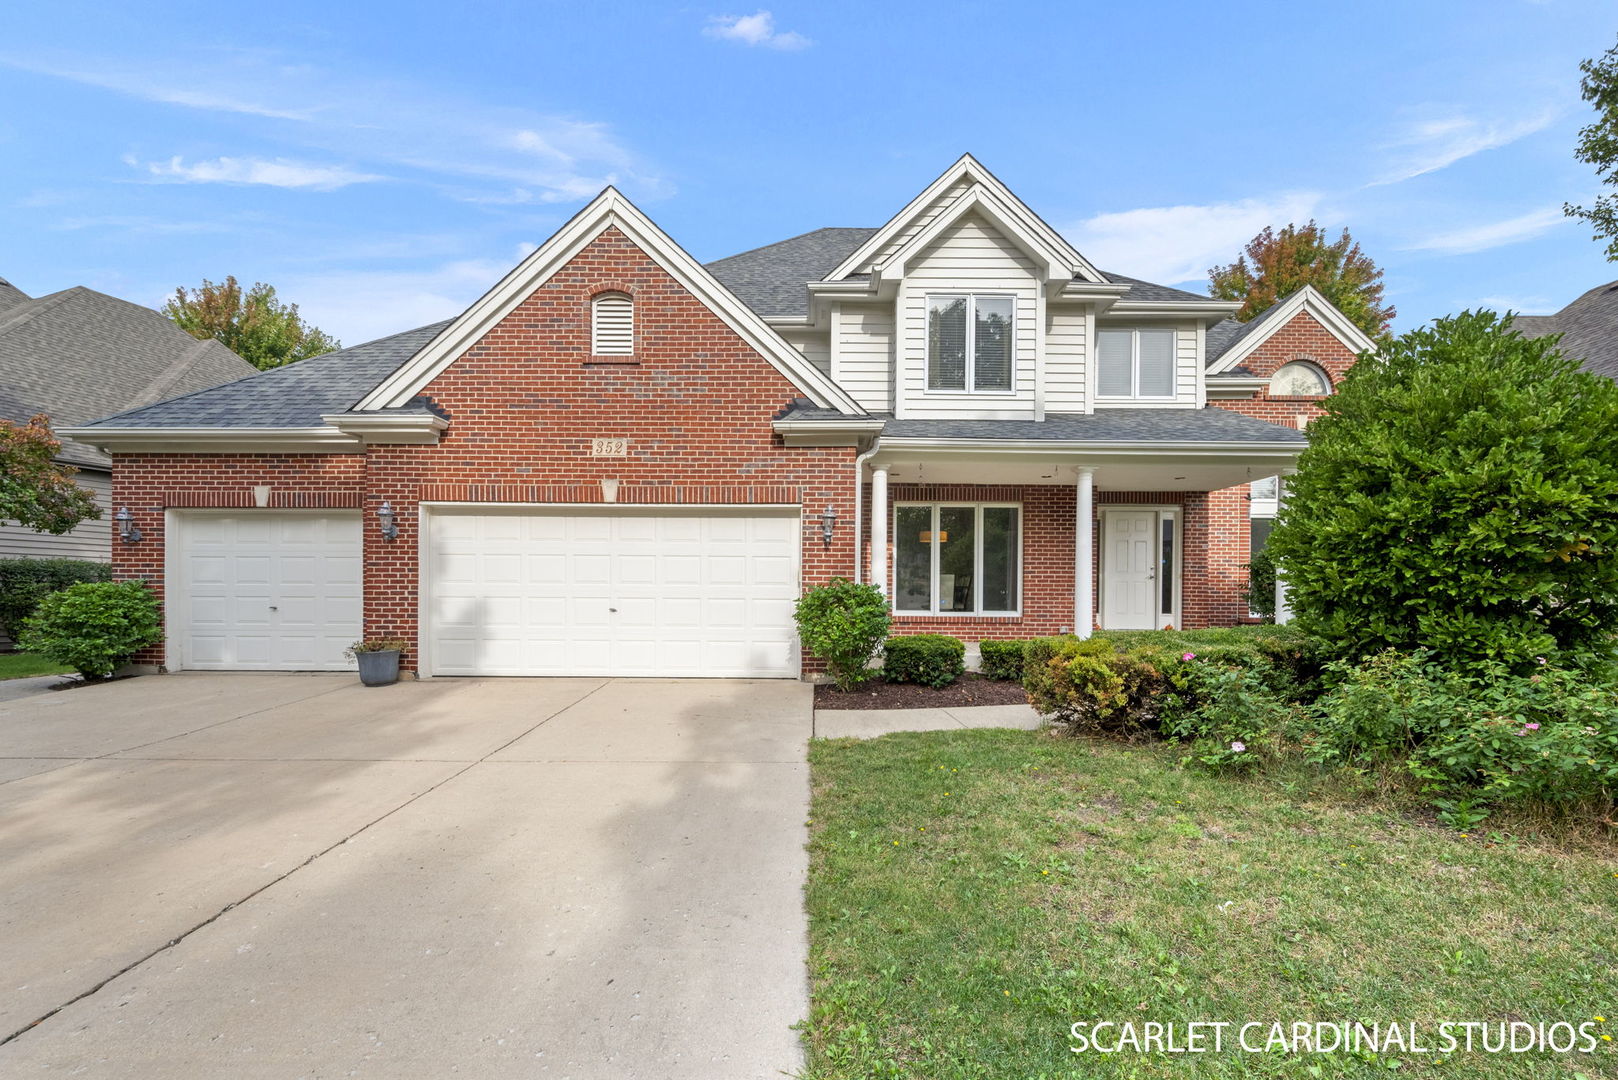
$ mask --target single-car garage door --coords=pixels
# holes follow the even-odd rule
[[[228,512],[172,512],[169,608],[169,638],[180,646],[172,666],[210,670],[343,670],[351,667],[343,651],[362,634],[362,541],[360,512],[249,510]]]
[[[428,669],[435,675],[585,675],[719,677],[795,677],[798,671],[791,611],[798,591],[799,519],[797,508],[606,509],[586,512],[573,508],[552,512],[526,507],[497,512],[435,509],[428,514],[427,607]]]

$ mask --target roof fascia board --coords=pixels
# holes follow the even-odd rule
[[[988,218],[1029,254],[1044,264],[1046,281],[1070,281],[1075,273],[1075,264],[1027,228],[1005,204],[980,184],[974,184],[890,256],[872,267],[871,282],[879,291],[885,281],[903,279],[910,261],[932,246],[943,233],[968,213],[976,211]]]
[[[226,428],[192,427],[142,427],[126,428],[92,426],[60,429],[58,434],[98,448],[108,453],[167,452],[211,453],[252,452],[324,453],[356,453],[364,450],[361,440],[332,427]]]
[[[1075,274],[1094,282],[1103,283],[1107,280],[1095,267],[970,154],[964,154],[958,160],[854,251],[842,264],[826,275],[824,280],[831,281],[857,272],[897,237],[915,216],[939,200],[950,187],[969,176],[978,184],[997,194],[1016,216],[1024,220],[1024,230],[1042,236],[1047,247],[1060,252],[1073,265]]]
[[[1267,457],[1295,457],[1307,447],[1303,442],[1285,444],[1175,440],[1143,441],[1012,440],[906,437],[882,437],[880,444],[883,449],[975,451],[990,454],[1051,451],[1073,454],[1096,452],[1141,456],[1171,452],[1177,455],[1198,457],[1237,454]]]
[[[608,227],[616,226],[677,281],[713,311],[766,360],[818,405],[854,413],[862,411],[850,396],[823,374],[614,188],[608,187],[412,358],[395,370],[354,407],[357,412],[402,406]]]
[[[385,415],[340,414],[323,415],[322,419],[330,426],[367,444],[437,444],[440,434],[449,427],[449,421],[435,414]]]
[[[1130,301],[1127,296],[1112,307],[1113,314],[1165,314],[1170,315],[1227,317],[1240,308],[1240,303],[1214,300],[1202,301]]]
[[[1217,374],[1235,367],[1285,326],[1301,311],[1307,311],[1347,347],[1357,354],[1375,351],[1375,343],[1312,285],[1305,285],[1283,300],[1256,333],[1249,334],[1207,368],[1207,374]]]

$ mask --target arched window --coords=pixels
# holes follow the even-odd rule
[[[1305,361],[1292,361],[1277,370],[1270,380],[1269,393],[1273,396],[1324,396],[1331,394],[1331,381],[1324,371],[1312,363]]]
[[[633,302],[631,296],[622,292],[612,291],[599,294],[592,299],[592,354],[597,355],[633,355],[634,349]]]

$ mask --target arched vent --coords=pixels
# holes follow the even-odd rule
[[[592,354],[597,355],[632,355],[634,351],[633,302],[629,295],[621,292],[606,292],[595,297],[592,302]]]

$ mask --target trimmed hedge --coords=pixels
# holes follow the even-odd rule
[[[964,642],[948,635],[924,634],[888,638],[884,648],[883,675],[887,682],[916,684],[942,688],[952,683],[965,672]]]
[[[891,621],[886,598],[872,585],[855,583],[843,578],[833,578],[828,584],[808,590],[796,603],[794,617],[803,647],[808,653],[825,661],[839,688],[845,691],[851,690],[871,679],[868,663],[887,635]]]
[[[111,569],[108,564],[92,561],[61,558],[45,559],[0,559],[0,630],[15,641],[21,636],[24,624],[45,597],[79,582],[104,582],[110,580]]]
[[[985,640],[979,643],[980,657],[980,672],[985,678],[1004,681],[1019,681],[1023,678],[1026,641],[1019,640],[998,641]]]

